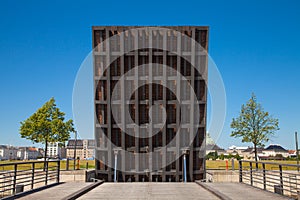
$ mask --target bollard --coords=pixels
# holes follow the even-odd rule
[[[186,170],[187,172],[186,165],[186,154],[183,155],[184,165],[184,181],[186,184],[187,180],[187,175]]]
[[[283,195],[283,186],[279,184],[280,185],[274,185],[274,193],[278,194]]]
[[[86,164],[86,168],[88,171],[88,161]]]
[[[17,194],[23,192],[24,192],[24,185],[20,184],[18,185],[16,185],[16,189],[15,193]]]
[[[228,160],[226,160],[226,170],[228,170]]]
[[[239,182],[242,183],[243,181],[243,170],[242,172],[243,168],[242,166],[242,162],[240,159],[239,164]]]
[[[234,162],[236,160],[232,159],[231,161],[232,167],[232,171],[236,170],[235,169]]]
[[[77,161],[77,170],[81,169],[80,168],[80,161],[78,156]]]

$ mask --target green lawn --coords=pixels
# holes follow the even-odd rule
[[[209,169],[226,169],[226,161],[224,160],[207,160],[206,163],[206,168]],[[295,161],[264,161],[267,163],[286,164],[297,164],[297,162]],[[279,169],[278,165],[269,164],[265,164],[267,165],[265,166],[267,170],[277,170]],[[296,167],[288,166],[283,166],[282,169],[285,170],[297,170],[297,168]],[[237,169],[239,168],[239,163],[235,159],[234,164],[234,168]],[[228,169],[232,169],[232,163],[230,159],[228,162]],[[243,162],[243,167],[250,168],[250,164],[248,163]],[[259,168],[262,169],[262,164],[259,164]],[[255,168],[255,166],[253,163],[253,168]]]
[[[86,163],[88,163],[88,168],[91,169],[95,168],[95,161],[93,160],[80,160],[79,164],[79,168],[81,169],[85,169],[86,167]],[[22,164],[18,165],[18,170],[27,170],[32,168],[32,164]],[[5,170],[13,170],[15,166],[11,165],[7,165],[9,166],[0,166],[0,171]],[[61,170],[65,170],[66,169],[67,161],[63,160],[64,161],[60,161],[60,168]],[[33,162],[31,161],[0,161],[0,165],[3,164],[10,163],[12,164],[16,162]],[[71,160],[69,162],[69,168],[70,170],[74,169],[74,162],[75,161]],[[44,165],[42,161],[41,163],[37,163],[35,164],[35,168],[39,168],[42,169]],[[49,166],[50,169],[55,167],[56,165],[56,163],[55,162],[51,163],[50,161]],[[77,166],[77,160],[76,162],[76,168]]]
[[[221,169],[226,169],[226,161],[224,160],[214,160],[216,161],[211,160],[207,160],[206,163],[206,168],[209,169],[218,169],[223,170]],[[95,161],[93,160],[80,160],[79,167],[80,165],[80,169],[85,169],[86,167],[86,163],[88,163],[88,168],[91,169],[95,168]],[[265,161],[268,162],[282,164],[295,164],[298,162],[294,161]],[[23,165],[18,165],[18,170],[24,170],[31,169],[32,165],[30,164],[21,164]],[[276,170],[278,169],[278,165],[266,164],[266,169],[269,170]],[[0,171],[3,170],[13,170],[13,165],[8,165],[10,166],[0,166]],[[66,167],[66,162],[68,161],[61,161],[60,164],[60,169],[65,171]],[[297,170],[297,168],[288,166],[289,167],[283,166],[282,170]],[[74,167],[74,161],[70,159],[69,164],[69,168],[71,171]],[[0,161],[0,164],[8,163],[21,162],[23,161]],[[237,169],[239,168],[239,163],[235,159],[234,164],[234,168]],[[37,168],[43,168],[43,163],[39,163],[35,164],[36,169]],[[228,162],[228,170],[232,169],[232,163],[230,159]],[[243,163],[243,167],[250,167],[249,163]],[[50,163],[49,168],[53,167],[57,164],[55,163]],[[259,164],[259,168],[263,168],[261,164]],[[76,168],[77,166],[77,160],[76,162]],[[255,167],[253,164],[253,168]]]

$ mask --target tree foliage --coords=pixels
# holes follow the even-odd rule
[[[47,102],[27,119],[22,122],[19,130],[22,138],[28,139],[36,143],[41,143],[45,144],[45,152],[47,148],[47,142],[63,142],[67,141],[70,137],[70,133],[75,131],[72,120],[65,121],[65,113],[60,111],[60,109],[56,107],[55,100],[56,99],[52,98]],[[46,153],[45,154],[45,158],[47,157]]]
[[[211,152],[206,155],[206,159],[209,160],[209,159],[216,160],[218,158],[218,154],[217,151],[213,151],[215,152]]]
[[[257,162],[257,147],[263,147],[265,142],[268,142],[270,138],[279,128],[279,124],[278,120],[269,115],[269,113],[264,111],[264,110],[260,103],[258,103],[256,97],[253,93],[252,96],[246,105],[242,105],[240,114],[237,118],[233,118],[231,125],[231,127],[233,130],[231,134],[232,137],[241,137],[243,142],[249,142],[253,143],[255,151],[255,158]]]

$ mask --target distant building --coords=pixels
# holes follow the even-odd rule
[[[33,160],[37,159],[41,157],[43,157],[43,155],[39,150],[39,148],[33,147],[19,147],[17,153],[17,159],[20,160]]]
[[[289,153],[288,150],[284,149],[281,145],[277,144],[272,144],[267,147],[267,148],[262,151],[262,156],[261,154],[262,159],[264,157],[275,157],[279,155],[283,155],[281,156],[285,158],[289,157]]]
[[[224,149],[223,149],[216,144],[208,132],[206,135],[206,155],[208,155],[208,154],[213,152],[217,152],[217,154],[218,156],[222,154],[226,155],[224,154],[226,154],[226,150]]]
[[[16,160],[17,158],[17,153],[18,149],[15,147],[8,145],[0,145],[0,160]]]
[[[289,156],[291,158],[296,158],[297,157],[296,150],[288,150]]]
[[[217,154],[218,156],[222,154],[226,155],[224,154],[226,154],[226,150],[223,149],[218,146],[219,145],[213,144],[207,144],[206,147],[206,155],[207,155],[212,152],[217,152]]]
[[[84,159],[94,159],[95,151],[95,140],[91,139],[80,139],[76,141],[76,157],[78,157],[83,160]],[[66,157],[69,158],[74,158],[75,144],[75,140],[73,139],[71,140],[69,140],[67,144]]]
[[[230,146],[227,151],[227,154],[237,155],[236,154],[242,155],[242,152],[246,150],[247,149],[249,148],[247,147],[239,147],[232,145],[234,146]]]
[[[45,154],[45,152],[44,148],[38,148],[39,153],[42,155],[43,158]]]
[[[255,160],[255,149],[252,147],[248,147],[247,149],[241,152],[240,156],[244,158],[244,159]],[[265,148],[257,148],[257,154],[258,158],[260,154],[261,155],[264,149]]]
[[[60,145],[61,146],[59,142],[56,142],[52,143],[48,143],[47,148],[47,157],[52,158],[61,158],[61,149]]]
[[[60,157],[61,159],[66,158],[67,158],[67,148],[65,147],[61,147],[60,153]]]

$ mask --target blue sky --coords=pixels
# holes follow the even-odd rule
[[[28,117],[45,102],[52,97],[56,98],[58,106],[65,112],[68,118],[73,118],[72,111],[72,91],[76,75],[81,63],[91,50],[91,26],[98,25],[210,25],[209,52],[217,65],[223,78],[227,94],[227,116],[223,132],[217,143],[226,148],[231,145],[249,145],[240,143],[240,139],[230,138],[230,122],[232,118],[238,115],[241,105],[247,101],[253,91],[265,109],[279,119],[280,129],[272,139],[271,143],[279,143],[289,149],[294,149],[294,131],[300,131],[300,108],[299,104],[300,44],[300,4],[298,0],[282,1],[277,0],[251,1],[169,1],[112,1],[63,1],[15,1],[1,0],[0,5],[0,86],[1,90],[0,107],[1,111],[0,120],[0,144],[27,145],[32,143],[24,139],[20,139],[18,131],[20,122]],[[79,133],[82,138],[93,138],[91,118],[86,123],[87,130]]]

